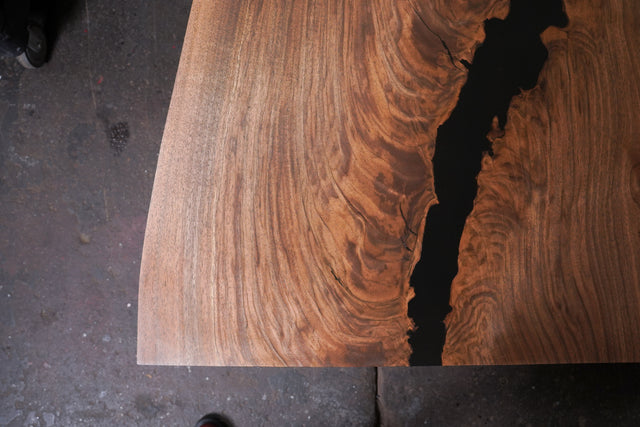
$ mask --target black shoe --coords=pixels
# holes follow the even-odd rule
[[[219,414],[214,413],[210,413],[201,418],[195,425],[194,427],[233,427],[232,423],[228,419],[223,416]]]
[[[47,56],[47,42],[45,34],[41,26],[40,26],[33,23],[28,26],[28,42],[26,48],[22,54],[17,57],[18,62],[24,67],[31,69],[41,67],[46,62]]]

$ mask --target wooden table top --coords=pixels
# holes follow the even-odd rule
[[[414,293],[408,281],[419,258],[427,211],[436,201],[431,163],[437,130],[453,110],[467,73],[460,60],[470,61],[483,36],[483,22],[490,17],[505,18],[510,4],[500,0],[468,2],[422,1],[265,1],[194,0],[157,166],[141,265],[138,322],[138,362],[142,364],[236,366],[407,366],[411,352],[407,335],[414,326],[406,308]],[[565,2],[570,26],[542,34],[550,54],[537,87],[513,100],[505,135],[494,142],[495,157],[486,157],[479,178],[479,193],[460,243],[460,270],[453,283],[443,362],[448,364],[640,361],[640,120],[638,58],[632,51],[639,41],[640,8],[632,2],[602,1],[599,7],[574,0]]]

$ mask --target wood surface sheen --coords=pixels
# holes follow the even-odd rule
[[[142,258],[139,300],[138,362],[143,364],[301,366],[407,365],[410,352],[407,333],[413,325],[407,314],[407,303],[413,294],[408,281],[419,254],[426,211],[434,199],[431,162],[437,128],[451,112],[467,73],[452,62],[441,41],[445,41],[454,58],[470,60],[483,35],[483,19],[507,14],[507,1],[366,1],[194,0],[158,162]]]
[[[550,54],[537,87],[512,102],[505,136],[494,143],[495,157],[485,159],[479,178],[479,194],[462,236],[459,273],[452,286],[451,304],[454,309],[447,319],[447,339],[443,356],[443,364],[490,364],[640,361],[640,54],[640,2],[618,0],[565,0],[569,24],[565,30],[547,30],[543,38]]]

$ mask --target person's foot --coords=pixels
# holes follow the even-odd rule
[[[194,427],[233,427],[230,421],[222,415],[214,413],[211,413],[204,416],[196,423]]]
[[[17,57],[19,63],[26,68],[37,68],[42,66],[46,62],[47,56],[47,43],[46,36],[42,27],[32,22],[28,27],[28,33],[29,33],[27,46],[23,53]]]

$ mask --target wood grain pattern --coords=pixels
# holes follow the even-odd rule
[[[505,137],[494,142],[495,158],[486,157],[479,178],[479,194],[462,238],[458,274],[452,286],[451,304],[454,309],[447,319],[447,339],[443,356],[444,364],[490,364],[592,362],[627,362],[640,360],[640,138],[640,3],[613,0],[565,1],[570,24],[565,30],[549,29],[542,37],[550,52],[537,88],[519,97],[511,106]]]
[[[143,364],[298,366],[407,365],[409,356],[407,302],[412,296],[408,278],[418,258],[425,213],[434,199],[430,162],[437,126],[444,121],[455,103],[466,72],[450,58],[471,60],[475,45],[482,39],[482,20],[506,14],[506,1],[487,0],[468,2],[422,1],[278,1],[194,0],[161,149],[148,220],[141,269],[139,303],[138,361]]]

